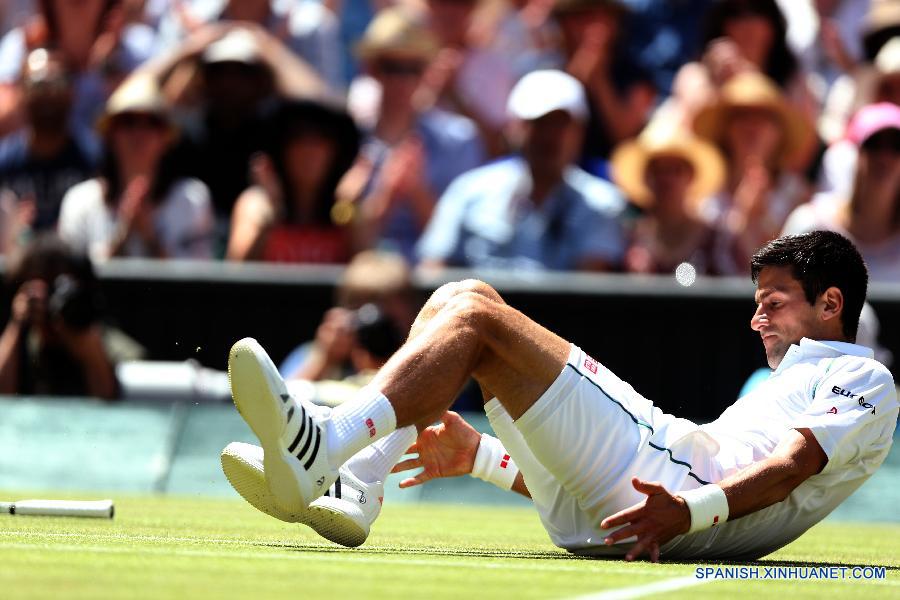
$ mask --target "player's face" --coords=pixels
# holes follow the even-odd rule
[[[822,326],[817,305],[811,305],[807,300],[802,286],[792,275],[790,267],[764,267],[759,276],[755,298],[757,309],[751,321],[751,328],[761,335],[769,366],[774,369],[780,364],[790,346],[799,342],[801,338],[820,339]]]

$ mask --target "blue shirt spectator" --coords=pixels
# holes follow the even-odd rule
[[[423,260],[441,262],[449,266],[574,270],[596,260],[613,265],[622,262],[624,239],[619,217],[625,203],[614,186],[573,166],[566,169],[561,182],[539,206],[529,198],[531,178],[527,162],[519,157],[510,157],[463,174],[446,191],[426,232],[418,247],[418,253]]]
[[[425,157],[425,179],[433,193],[440,195],[456,177],[482,164],[485,157],[485,152],[474,123],[465,117],[437,109],[432,109],[419,115],[415,129]],[[408,259],[412,259],[414,247],[421,234],[421,230],[409,205],[401,204],[390,216],[384,226],[379,246],[402,254]],[[370,186],[377,183],[381,167],[392,149],[382,141],[373,137],[364,146],[363,152],[374,163],[373,176]]]
[[[585,91],[577,79],[560,70],[541,70],[525,75],[512,90],[506,109],[521,133],[521,158],[514,157],[473,170],[454,181],[441,199],[418,248],[425,267],[458,266],[568,270],[605,270],[618,267],[624,255],[625,243],[620,216],[626,203],[614,186],[581,170],[575,164],[582,142],[589,113]]]

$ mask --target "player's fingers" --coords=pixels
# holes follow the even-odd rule
[[[406,451],[405,453],[407,454],[411,454],[418,453],[418,443],[414,442]]]
[[[421,461],[419,457],[404,460],[399,462],[391,469],[391,473],[396,473],[413,469],[421,467]]]
[[[659,562],[660,552],[659,548],[659,544],[655,541],[651,544],[650,551],[650,560],[655,563]]]
[[[640,537],[628,552],[625,557],[625,561],[632,561],[641,556],[647,549],[650,544],[653,543],[653,538],[649,534],[643,537]]]
[[[608,517],[603,520],[600,525],[602,529],[606,529],[631,522],[640,516],[643,508],[643,504],[638,504],[623,510]]]
[[[639,536],[646,530],[646,526],[642,523],[636,523],[621,528],[610,534],[604,539],[604,544],[611,545],[633,536]]]
[[[660,493],[664,490],[661,484],[657,482],[644,481],[637,477],[633,477],[632,480],[633,487],[640,492],[648,495],[652,495]]]
[[[411,487],[422,484],[430,480],[432,476],[425,474],[427,473],[423,472],[413,477],[408,478],[400,482],[399,487],[402,488],[406,488]]]

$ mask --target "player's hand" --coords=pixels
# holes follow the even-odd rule
[[[626,525],[605,538],[605,544],[610,545],[633,536],[637,536],[637,540],[626,555],[625,559],[631,561],[647,552],[652,562],[658,562],[660,547],[678,535],[685,533],[689,530],[691,521],[689,509],[683,499],[668,492],[660,483],[644,481],[636,477],[632,477],[632,484],[636,490],[648,496],[644,501],[608,517],[601,522],[601,528],[606,529]]]
[[[441,423],[428,427],[420,433],[415,443],[409,448],[408,453],[418,453],[417,457],[401,461],[392,469],[392,473],[400,472],[422,467],[423,471],[414,476],[401,481],[398,487],[407,488],[422,484],[432,479],[465,475],[471,473],[476,453],[482,436],[458,414],[452,411],[446,411],[441,419]]]

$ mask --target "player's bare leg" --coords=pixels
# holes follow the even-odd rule
[[[568,343],[502,302],[494,290],[482,282],[470,281],[441,287],[423,309],[406,344],[383,367],[372,382],[351,401],[338,406],[327,418],[316,414],[313,406],[291,397],[266,352],[253,340],[242,340],[234,345],[228,362],[235,404],[265,448],[265,475],[279,505],[293,509],[305,507],[321,495],[338,476],[338,469],[357,452],[395,431],[404,430],[414,436],[415,427],[440,415],[449,407],[468,378],[473,375],[487,395],[497,396],[513,419],[522,415],[550,386],[564,366],[571,348]]]
[[[547,390],[564,366],[570,350],[569,343],[506,304],[493,288],[477,280],[444,285],[437,290],[416,319],[409,339],[378,373],[372,383],[389,399],[394,409],[398,426],[419,422],[426,415],[439,414],[450,406],[464,383],[472,375],[480,385],[486,396],[497,396],[513,418],[518,418]]]

